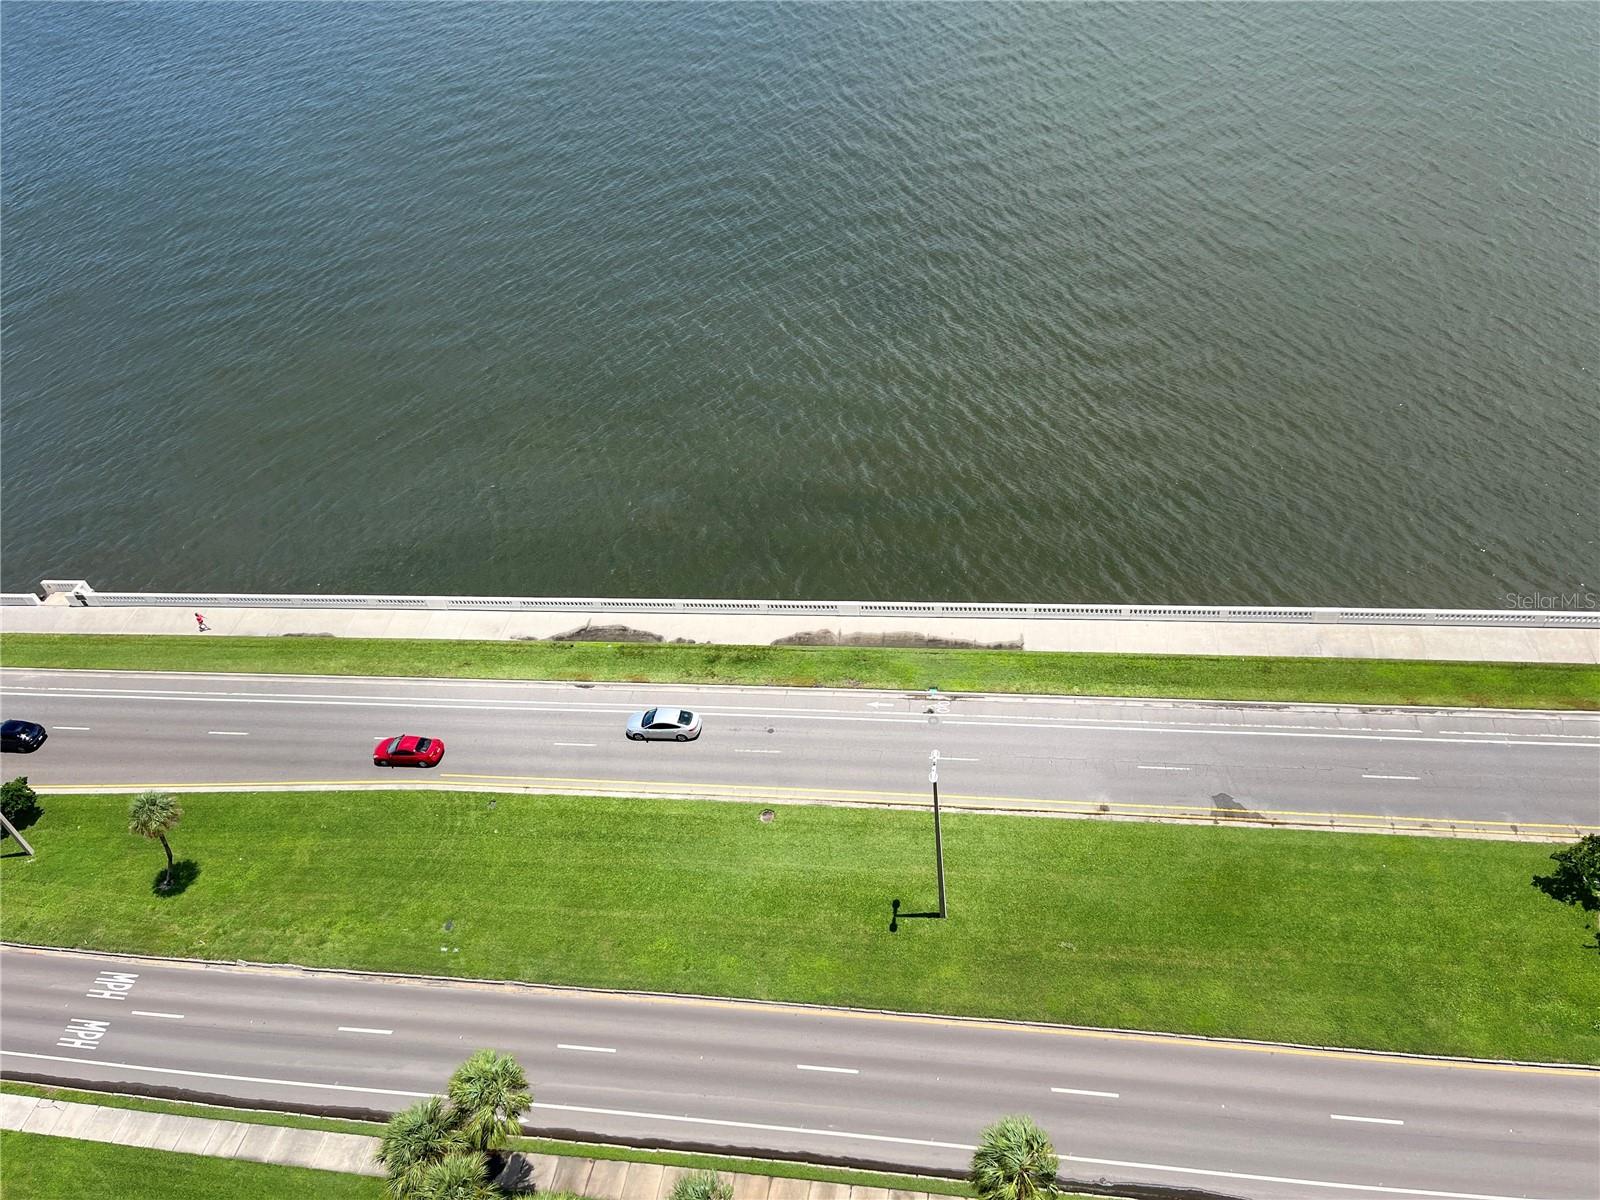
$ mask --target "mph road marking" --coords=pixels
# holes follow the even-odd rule
[[[975,1145],[875,1134],[626,1110],[535,1102],[529,1107],[536,1109],[687,1124],[947,1149],[968,1153],[977,1150]],[[1104,1159],[1078,1155],[1065,1155],[1068,1161],[1136,1170],[1275,1183],[1397,1196],[1422,1197],[1432,1200],[1527,1200],[1521,1197],[1304,1179],[1192,1167]],[[0,1055],[32,1060],[90,1065],[165,1075],[218,1080],[420,1099],[433,1095],[427,1092],[236,1075],[125,1063],[105,1063],[94,1060],[0,1049]]]
[[[93,1051],[98,1050],[100,1042],[109,1030],[109,1022],[79,1017],[72,1017],[56,1046]]]
[[[121,1001],[126,999],[138,977],[138,973],[129,973],[101,971],[94,982],[93,988],[84,994],[88,998],[107,999]]]

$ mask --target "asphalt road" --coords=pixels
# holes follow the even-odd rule
[[[962,1169],[982,1127],[1003,1113],[1027,1111],[1052,1134],[1069,1178],[1190,1188],[1208,1194],[1288,1200],[1331,1196],[1530,1197],[1593,1200],[1600,1192],[1600,1071],[1462,1063],[1067,1029],[719,1001],[495,985],[417,982],[273,969],[206,966],[7,947],[0,951],[0,1058],[6,1075],[299,1106],[390,1111],[441,1088],[451,1070],[474,1049],[488,1045],[514,1054],[530,1072],[536,1102],[525,1122],[536,1131],[865,1162],[906,1169]]]
[[[35,755],[7,755],[4,767],[49,788],[120,786],[471,786],[628,795],[671,795],[928,804],[928,752],[940,751],[941,799],[950,805],[1179,818],[1255,812],[1283,822],[1377,828],[1459,827],[1560,836],[1600,825],[1600,715],[1021,697],[954,697],[863,691],[390,679],[158,674],[11,669],[0,672],[0,713],[46,724],[51,738]],[[628,713],[657,704],[681,704],[704,714],[705,736],[686,745],[628,742],[621,732]],[[376,739],[402,731],[443,737],[449,750],[432,772],[373,768],[369,754]]]

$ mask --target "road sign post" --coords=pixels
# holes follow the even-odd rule
[[[930,756],[929,781],[932,787],[938,897],[938,917],[942,919],[946,917],[947,913],[945,875],[942,851],[942,836],[938,784],[938,751],[934,750]]]
[[[15,827],[9,819],[0,814],[0,826],[15,839],[28,856],[32,857],[36,854],[31,846]]]

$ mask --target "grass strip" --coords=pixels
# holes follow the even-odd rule
[[[382,1200],[385,1194],[382,1179],[312,1169],[202,1156],[12,1131],[0,1131],[0,1157],[4,1162],[5,1195],[32,1200],[80,1200],[84,1197],[118,1197],[126,1200],[210,1200],[223,1195],[233,1200],[279,1200],[287,1195],[312,1200]]]
[[[946,691],[1409,705],[1600,710],[1600,667],[1589,665],[1477,663],[1357,659],[1106,654],[976,650],[370,639],[28,634],[11,632],[0,639],[0,661],[14,667],[481,678],[850,687],[920,691],[931,685]]]
[[[400,791],[186,795],[173,843],[187,885],[176,895],[153,893],[164,863],[159,848],[126,834],[127,797],[50,796],[29,834],[39,858],[0,860],[5,938],[60,946],[725,995],[1496,1058],[1600,1062],[1600,1030],[1592,1020],[1598,961],[1583,913],[1553,903],[1529,884],[1548,864],[1549,846],[1522,843],[961,815],[944,820],[952,918],[890,922],[893,898],[911,912],[933,907],[931,826],[926,814],[792,806],[763,824],[758,804]]]
[[[637,1162],[727,1173],[737,1173],[956,1196],[972,1196],[971,1186],[961,1180],[884,1173],[782,1161],[565,1141],[525,1136],[511,1139],[510,1148],[534,1153],[612,1161]],[[252,1109],[238,1109],[137,1096],[79,1090],[0,1079],[0,1092],[106,1107],[379,1137],[384,1126],[376,1123]]]

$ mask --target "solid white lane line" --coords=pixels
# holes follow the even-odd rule
[[[131,1015],[156,1018],[171,1019],[184,1019],[182,1014],[153,1011],[139,1010],[131,1010]]]
[[[781,750],[771,749],[747,749],[735,748],[734,753],[759,754],[780,754]]]
[[[1147,770],[1176,771],[1188,771],[1192,769],[1185,766],[1174,766],[1156,765],[1136,764],[1136,769]]]
[[[976,763],[980,761],[978,758],[965,758],[961,757],[945,756],[940,759],[941,762],[955,762]]]
[[[272,1078],[256,1077],[151,1066],[119,1062],[100,1063],[117,1069],[164,1075],[199,1078],[287,1087],[299,1087],[321,1090],[414,1098],[426,1098],[436,1093]],[[49,1055],[0,1049],[0,1056],[37,1060],[92,1065],[97,1061],[92,1059]]]
[[[343,1032],[387,1036],[392,1035],[393,1029],[387,1029],[364,1027],[351,1027],[339,1026],[338,1031]]]
[[[832,1066],[805,1064],[796,1064],[797,1069],[807,1071],[855,1075],[860,1073],[858,1069]]]
[[[1420,781],[1421,777],[1401,775],[1362,774],[1362,779],[1384,780]]]
[[[614,1054],[618,1051],[614,1048],[575,1044],[557,1044],[558,1049],[573,1051]]]
[[[1365,1116],[1337,1114],[1329,1114],[1332,1120],[1391,1125],[1399,1126],[1404,1125],[1404,1120]]]
[[[208,731],[208,735],[213,736],[249,736],[248,732],[238,731]]]
[[[559,741],[551,743],[556,746],[580,748],[593,748],[598,745],[594,743],[580,743],[562,742]]]
[[[50,727],[54,730],[65,731],[90,731],[90,727],[64,726],[54,725]]]
[[[1055,1093],[1107,1098],[1120,1098],[1120,1093],[1114,1092],[1056,1087],[1052,1087],[1050,1092]]]
[[[1086,1164],[1207,1177],[1235,1179],[1440,1200],[1528,1200],[1524,1197],[1403,1188],[1294,1178],[1069,1155],[1065,1159]],[[726,1128],[735,1128],[955,1150],[969,1153],[977,1149],[976,1145],[841,1131],[582,1106],[535,1102],[531,1108]],[[434,1093],[213,1073],[0,1049],[0,1057],[81,1064],[168,1075],[412,1098],[426,1098]]]

